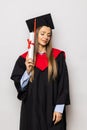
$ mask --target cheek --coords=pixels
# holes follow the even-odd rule
[[[49,42],[51,39],[51,37],[49,37],[48,40]]]
[[[38,37],[38,43],[40,41],[40,37]]]
[[[48,43],[51,39],[52,38],[48,38]]]
[[[38,42],[41,41],[42,38],[41,35],[38,35]]]

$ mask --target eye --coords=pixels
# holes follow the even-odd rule
[[[51,34],[46,35],[49,37],[51,37]]]
[[[41,35],[44,35],[44,33],[41,33]]]

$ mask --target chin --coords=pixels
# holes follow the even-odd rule
[[[39,44],[44,45],[45,45],[45,46],[49,43],[45,42],[43,42]]]
[[[40,43],[41,46],[46,46],[48,44],[46,43]]]

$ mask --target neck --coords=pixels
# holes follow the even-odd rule
[[[43,46],[39,45],[38,50],[38,52],[46,52],[46,46]]]

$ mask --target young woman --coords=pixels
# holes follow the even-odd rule
[[[13,79],[18,93],[18,98],[23,101],[22,102],[21,110],[20,123],[20,130],[66,130],[66,114],[65,110],[66,106],[70,104],[69,92],[69,88],[68,73],[65,58],[65,52],[58,49],[52,48],[51,40],[52,38],[52,31],[53,27],[48,24],[48,25],[43,22],[42,23],[42,19],[47,22],[48,18],[46,17],[47,15],[45,17],[41,17],[41,19],[40,20],[42,24],[37,25],[34,54],[34,60],[33,60],[28,56],[28,52],[26,52],[18,57],[11,76],[12,81]],[[50,18],[52,21],[51,17]],[[38,17],[37,20],[38,22]]]

